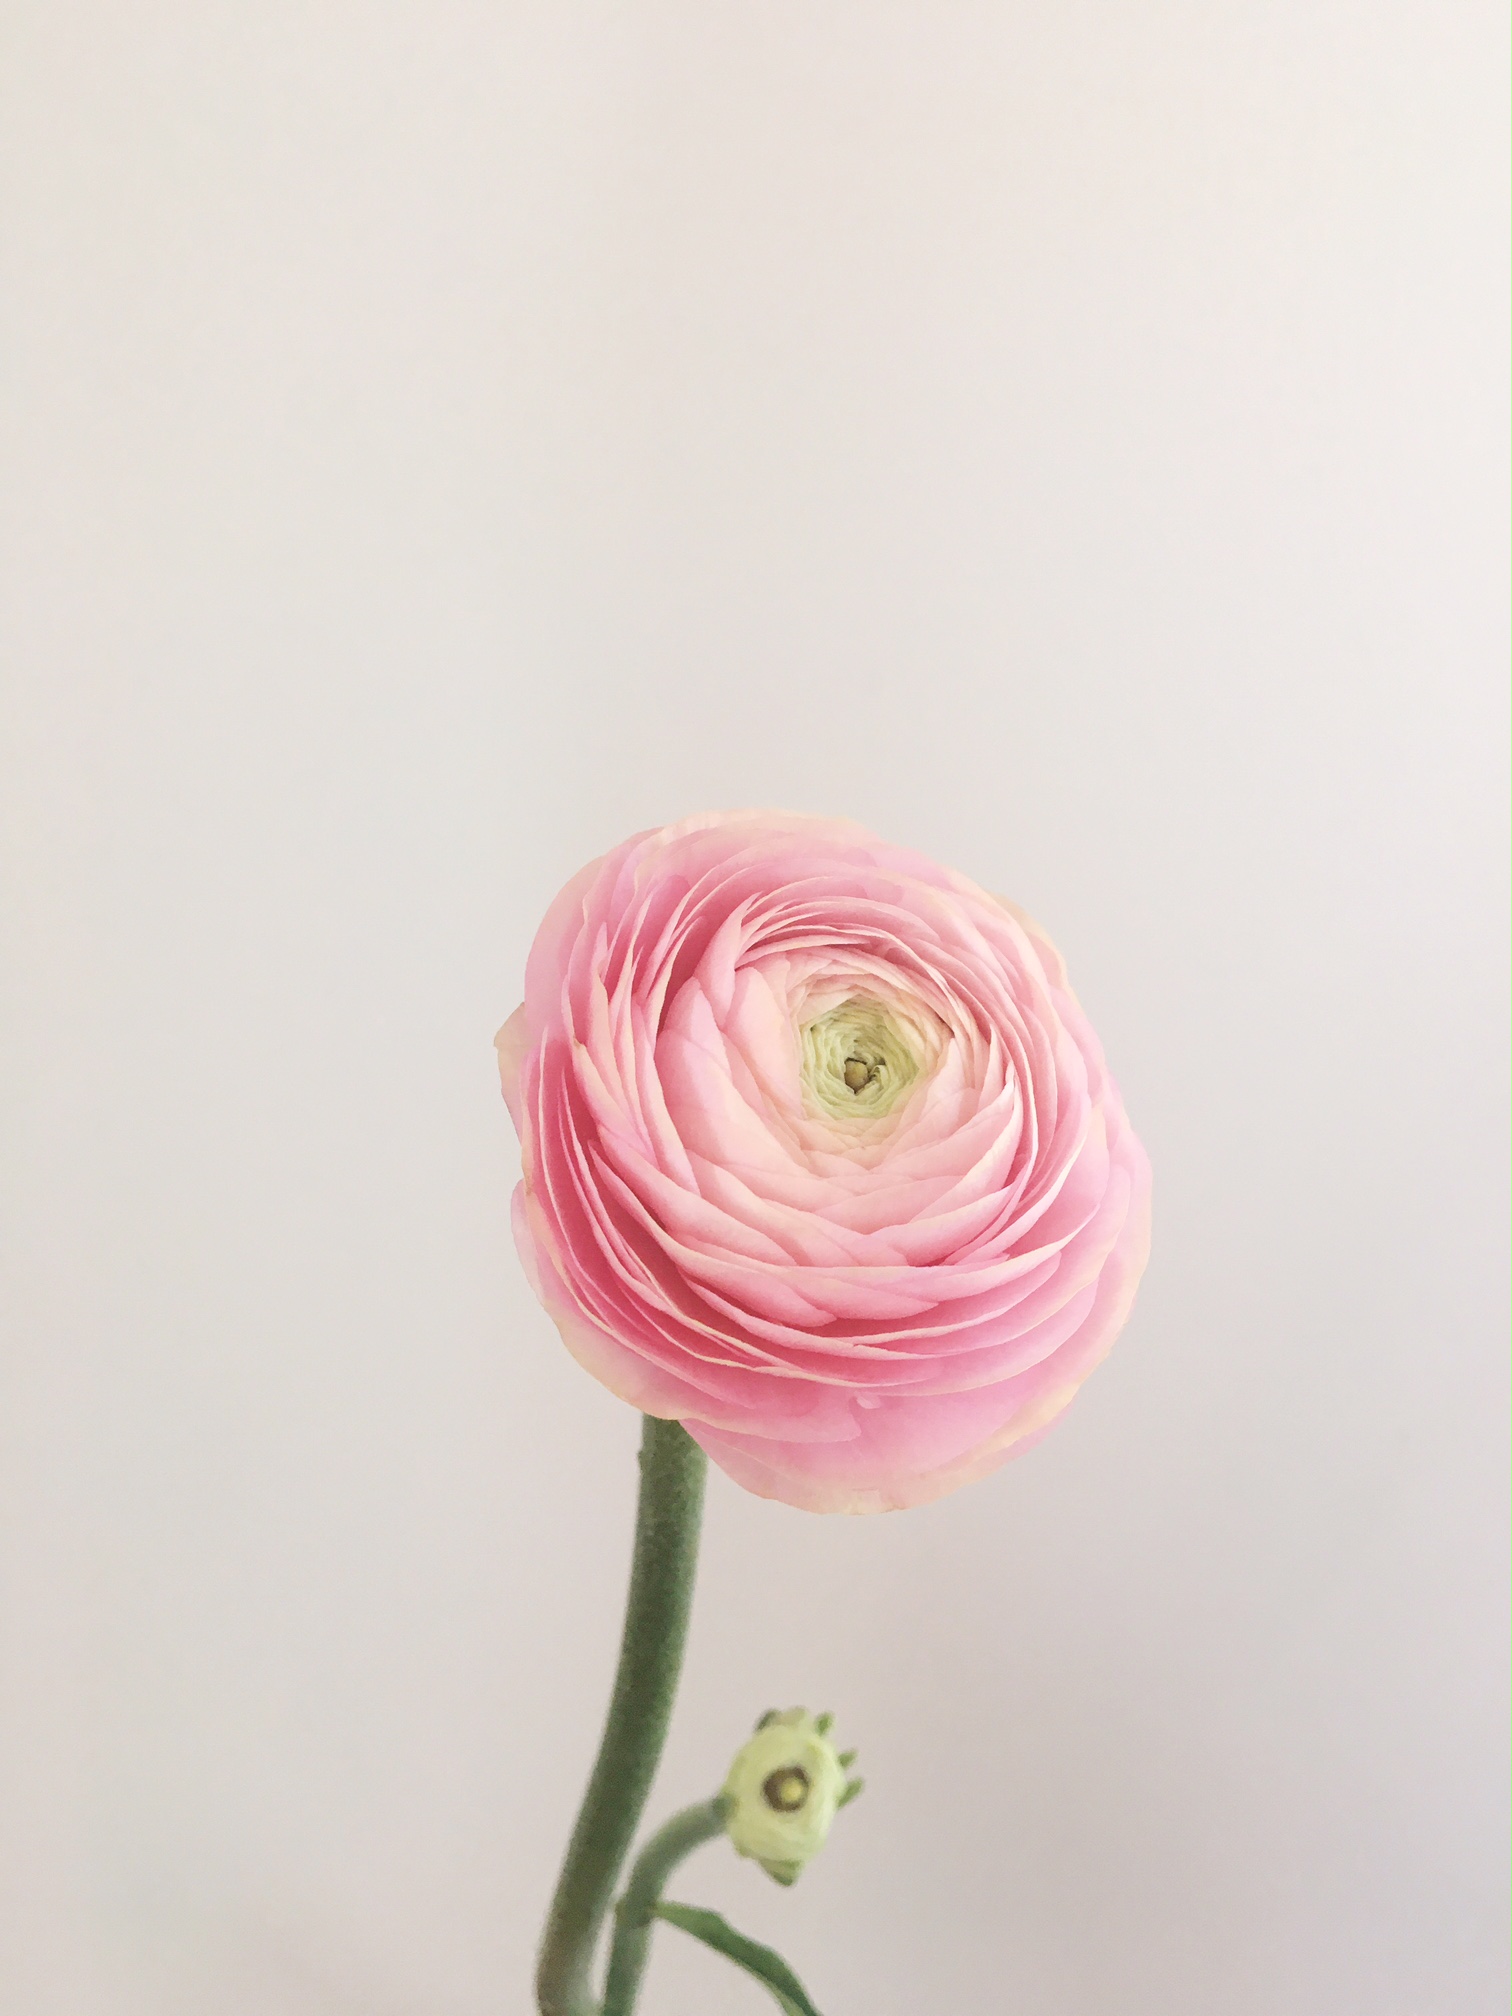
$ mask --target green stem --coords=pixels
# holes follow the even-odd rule
[[[540,2016],[599,2016],[591,1984],[594,1951],[613,1898],[616,1881],[637,1828],[665,1740],[686,1638],[696,1564],[707,1459],[680,1424],[645,1417],[639,1458],[641,1477],[631,1575],[619,1662],[599,1752],[588,1783],[548,1917],[537,1970],[536,1989]]]
[[[626,1890],[615,1907],[615,1929],[609,1960],[603,2016],[631,2016],[648,1955],[654,1908],[672,1871],[694,1849],[723,1832],[728,1803],[722,1795],[679,1812],[652,1836],[633,1866]]]

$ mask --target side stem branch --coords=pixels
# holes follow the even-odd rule
[[[694,1849],[723,1832],[727,1803],[722,1795],[679,1812],[653,1835],[634,1863],[626,1889],[615,1908],[615,1930],[609,1958],[603,2016],[631,2016],[647,1960],[654,1909],[673,1870]]]

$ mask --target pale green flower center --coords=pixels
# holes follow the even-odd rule
[[[860,997],[847,1000],[802,1027],[802,1080],[811,1099],[825,1113],[837,1118],[882,1116],[893,1107],[918,1075],[921,1062],[898,1019],[877,1001]]]

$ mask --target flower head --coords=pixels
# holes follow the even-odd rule
[[[837,1809],[860,1789],[859,1779],[847,1785],[845,1768],[851,1757],[841,1758],[828,1740],[829,1717],[813,1718],[802,1708],[764,1715],[754,1734],[735,1756],[723,1790],[726,1803],[726,1830],[738,1853],[756,1860],[775,1880],[790,1885],[823,1845]]]
[[[1045,934],[1022,913],[956,874],[845,823],[773,813],[709,814],[633,838],[577,875],[552,905],[528,958],[525,1001],[497,1038],[503,1088],[522,1140],[523,1180],[514,1200],[517,1241],[532,1281],[574,1355],[617,1394],[648,1413],[679,1420],[729,1474],[753,1491],[815,1510],[869,1511],[924,1502],[986,1473],[1045,1434],[1110,1346],[1128,1311],[1149,1249],[1149,1171],[1097,1042]]]

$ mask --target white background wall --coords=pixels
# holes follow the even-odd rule
[[[710,1848],[677,1886],[786,1950],[829,2016],[1483,2016],[1503,2009],[1504,9],[1485,0],[775,0],[754,4],[14,0],[3,11],[5,853],[7,857],[4,1838],[0,2003],[15,2016],[490,2016],[526,2009],[531,1949],[605,1698],[628,1543],[636,1420],[570,1364],[525,1289],[505,1228],[516,1157],[489,1049],[544,902],[573,869],[633,829],[704,807],[767,803],[851,815],[1017,896],[1061,940],[1157,1169],[1156,1257],[1126,1339],[1043,1449],[936,1508],[872,1521],[822,1521],[746,1498],[716,1475],[686,1688],[656,1807],[709,1791],[757,1710],[798,1700],[837,1710],[870,1786],[793,1894]],[[758,2015],[760,1992],[667,1932],[646,2016]]]

